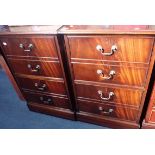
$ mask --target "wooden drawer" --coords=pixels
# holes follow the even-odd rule
[[[56,46],[55,43],[54,36],[47,37],[43,36],[37,37],[38,36],[30,37],[23,37],[23,35],[21,39],[21,37],[16,37],[10,38],[12,37],[6,38],[0,38],[2,46],[5,51],[5,54],[8,56],[23,56],[27,57],[31,56],[40,57],[58,57],[57,52]]]
[[[13,59],[8,59],[8,60],[10,64],[10,65],[15,73],[22,74],[32,75],[43,76],[59,78],[62,78],[63,77],[61,67],[59,62],[55,61],[49,61],[29,60]]]
[[[62,108],[70,109],[70,107],[69,100],[67,98],[55,96],[40,94],[41,93],[24,92],[24,95],[27,101],[30,102],[34,102],[39,104],[48,105],[49,105]]]
[[[138,90],[134,89],[121,88],[117,87],[108,87],[104,86],[94,85],[75,84],[75,86],[77,98],[83,98],[91,100],[91,99],[96,100],[100,102],[107,102],[112,104],[125,105],[134,106],[139,107],[141,103],[141,99],[143,91]]]
[[[149,122],[151,123],[155,123],[155,109],[152,109],[150,113]]]
[[[95,82],[109,83],[120,84],[138,86],[144,86],[145,80],[146,79],[147,69],[145,68],[135,67],[117,66],[98,64],[80,63],[75,63],[71,64],[73,65],[74,76],[75,80],[96,81]]]
[[[67,36],[69,41],[69,45],[71,54],[71,58],[94,59],[102,60],[117,61],[138,62],[144,63],[148,63],[150,60],[151,53],[153,45],[153,41],[154,41],[153,37],[142,36],[138,36],[138,37],[133,35],[131,36],[121,35],[123,36],[111,35],[92,35],[84,36],[80,35],[74,36],[70,35],[72,36]],[[116,46],[116,51],[114,47],[113,51],[112,48],[113,47]],[[104,54],[108,53],[107,54],[107,55]]]
[[[154,90],[153,90],[151,98],[155,100],[155,88],[154,86]]]
[[[155,106],[155,98],[151,97],[150,102],[149,100],[149,104],[153,106],[154,108]]]
[[[152,101],[154,106],[155,104],[155,82],[153,88],[151,95],[151,99],[150,97],[151,103]]]
[[[98,115],[102,117],[103,116],[104,118],[104,116],[116,118],[120,119],[125,120],[135,121],[137,119],[138,111],[137,109],[132,108],[128,108],[124,106],[118,106],[106,105],[101,103],[97,103],[96,101],[96,103],[88,101],[80,100],[78,100],[79,112],[79,113],[82,112],[86,112],[91,114]]]
[[[57,80],[45,80],[44,78],[40,79],[34,78],[35,77],[31,78],[17,77],[16,78],[21,88],[26,89],[37,91],[45,92],[49,93],[60,94],[64,95],[68,94],[66,92],[65,85],[63,80],[55,81]]]

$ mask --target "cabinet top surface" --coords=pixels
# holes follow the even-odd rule
[[[68,25],[61,27],[58,32],[60,34],[155,34],[155,25]]]
[[[60,25],[28,25],[16,26],[12,26],[0,25],[0,35],[4,35],[17,34],[57,34],[57,30],[62,26]]]
[[[153,34],[154,36],[155,32],[155,25],[63,25],[65,26],[59,25],[20,25],[8,26],[0,25],[0,35],[20,34],[58,34],[56,33],[63,34]]]

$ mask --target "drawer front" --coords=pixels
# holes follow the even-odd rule
[[[54,36],[53,36],[46,38],[47,37],[42,37],[34,38],[36,37],[28,38],[2,38],[0,39],[4,50],[5,50],[6,55],[11,56],[27,56],[44,57],[58,57],[57,55],[56,44],[55,46]]]
[[[137,119],[138,111],[137,109],[132,108],[128,108],[124,106],[115,106],[105,105],[101,103],[96,103],[88,101],[78,100],[79,112],[86,112],[88,113],[97,115],[103,117],[101,116],[105,117],[104,116],[116,118],[126,120],[135,121]]]
[[[118,88],[111,88],[98,86],[88,85],[81,84],[77,84],[75,85],[77,97],[79,98],[83,98],[92,99],[96,100],[100,102],[107,102],[113,104],[129,105],[139,107],[140,103],[141,103],[141,99],[143,91],[138,90],[134,89]]]
[[[149,37],[142,36],[138,37],[134,36],[121,36],[123,37],[110,35],[108,36],[68,36],[70,50],[71,52],[71,58],[93,59],[105,60],[116,61],[124,61],[135,62],[148,63],[150,59],[152,49],[153,45],[153,38]]]
[[[39,60],[34,61],[26,60],[12,59],[8,59],[11,66],[14,72],[20,74],[34,75],[43,76],[52,77],[61,78],[63,77],[61,67],[59,62],[47,61],[37,61]]]
[[[152,109],[150,113],[150,115],[149,122],[154,123],[155,123],[155,109]]]
[[[151,95],[150,102],[149,104],[155,106],[155,82],[153,88]]]
[[[27,101],[30,102],[34,102],[39,104],[48,105],[49,105],[62,108],[70,109],[70,107],[69,100],[66,98],[62,97],[58,97],[49,95],[45,95],[37,93],[32,93],[24,92],[24,95]]]
[[[149,102],[149,105],[153,105],[151,106],[155,107],[155,97],[151,96],[151,98]]]
[[[63,95],[67,95],[67,93],[65,87],[64,81],[47,80],[42,79],[30,78],[16,77],[17,80],[21,88],[26,89],[37,91],[45,92],[50,93],[60,94]]]
[[[151,99],[155,101],[155,86],[151,96]]]
[[[99,82],[108,83],[121,84],[137,86],[143,86],[145,82],[147,71],[147,69],[145,68],[132,67],[118,66],[111,66],[99,64],[92,64],[76,63],[71,64],[73,65],[74,76],[75,80],[82,80]]]

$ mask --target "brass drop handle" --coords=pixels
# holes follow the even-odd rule
[[[39,90],[44,91],[46,88],[47,87],[46,84],[42,84],[42,86],[39,85],[41,84],[35,83],[35,87]]]
[[[52,103],[52,99],[50,98],[49,98],[46,100],[43,99],[45,98],[41,96],[40,98],[40,102],[41,101],[46,104],[51,104]]]
[[[22,43],[18,45],[20,46],[19,47],[23,49],[24,51],[29,52],[32,50],[34,46],[32,45],[34,44],[30,44],[29,43],[28,48],[27,50],[26,48]]]
[[[104,114],[110,114],[114,111],[111,107],[108,111],[106,111],[101,107],[99,107],[99,111],[100,111]]]
[[[111,50],[110,52],[104,52],[104,48],[100,45],[97,45],[96,48],[99,52],[101,52],[102,55],[106,56],[110,56],[114,54],[114,52],[118,51],[117,50],[117,46],[116,45],[112,45]]]
[[[40,68],[40,65],[36,65],[34,68],[30,65],[32,64],[28,64],[27,66],[31,71],[32,72],[39,72]]]
[[[112,70],[109,72],[109,76],[104,76],[104,74],[102,70],[98,69],[97,72],[97,74],[101,75],[103,79],[108,80],[112,79],[113,77],[116,73],[114,70]]]
[[[109,100],[113,97],[112,96],[116,95],[113,93],[115,92],[109,92],[109,93],[108,97],[103,97],[103,92],[100,90],[98,90],[98,94],[99,94],[101,99],[104,100],[108,101]]]

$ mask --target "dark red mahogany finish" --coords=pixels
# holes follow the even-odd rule
[[[155,53],[153,50],[154,44],[155,27],[153,26],[138,25],[118,26],[107,25],[101,26],[84,26],[72,25],[70,26],[64,26],[59,30],[58,34],[64,34],[66,53],[68,57],[70,71],[76,103],[77,115],[77,119],[79,120],[115,128],[140,128],[140,119],[148,86],[153,65],[153,56]]]
[[[155,55],[155,26],[139,25],[125,25],[127,26],[115,25],[92,26],[84,25],[83,26],[77,25],[66,26],[7,26],[0,30],[0,43],[3,59],[6,63],[12,77],[16,86],[18,93],[23,95],[27,102],[29,109],[34,111],[74,120],[78,120],[101,125],[113,128],[140,128],[140,119],[144,110],[144,103],[148,89],[148,85],[150,81]],[[145,120],[143,124],[144,129],[149,127],[155,122],[155,112],[153,102],[150,102]]]
[[[48,114],[59,116],[71,119],[74,119],[74,114],[72,106],[68,92],[68,88],[64,71],[60,52],[56,35],[58,30],[61,26],[17,26],[15,27],[9,27],[5,30],[0,32],[0,42],[2,49],[2,51],[9,66],[13,75],[14,76],[19,87],[23,95],[28,103],[28,106],[30,110],[36,111]]]

